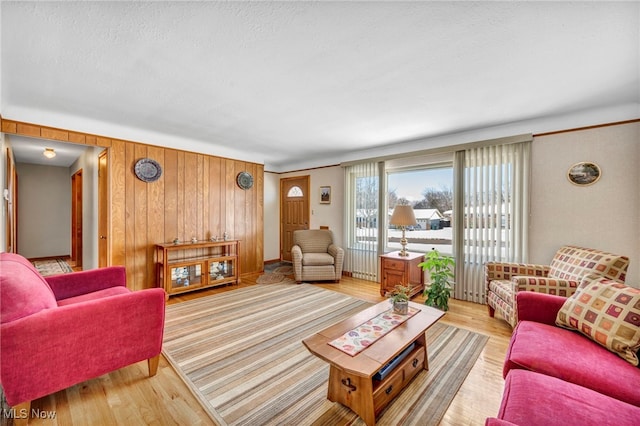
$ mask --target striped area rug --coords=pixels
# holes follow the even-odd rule
[[[364,425],[363,421],[347,408],[326,400],[329,365],[308,352],[301,342],[306,337],[362,310],[372,304],[342,294],[305,284],[296,286],[274,284],[254,286],[167,306],[163,353],[218,425]],[[419,373],[409,385],[378,417],[377,425],[437,425],[489,338],[479,334],[437,323],[428,332],[428,353],[430,370]]]

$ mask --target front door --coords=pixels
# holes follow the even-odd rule
[[[284,178],[280,180],[281,207],[281,227],[280,225],[281,234],[280,238],[281,244],[281,260],[292,261],[291,250],[293,243],[293,231],[301,229],[309,229],[310,204],[309,191],[310,176]]]

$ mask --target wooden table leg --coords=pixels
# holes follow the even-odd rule
[[[333,365],[331,365],[329,377],[327,398],[333,402],[337,402],[349,408],[361,417],[364,422],[369,426],[375,426],[375,415],[373,399],[373,384],[371,378],[357,376],[346,373]]]
[[[424,370],[429,370],[428,356],[427,343],[426,336],[426,332],[420,336],[416,341],[418,345],[422,346],[422,350],[424,351]]]

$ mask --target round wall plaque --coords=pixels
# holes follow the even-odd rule
[[[159,179],[162,173],[161,167],[154,159],[144,158],[137,161],[134,167],[134,171],[137,177],[141,180],[145,182],[153,182]]]
[[[253,185],[253,177],[250,173],[246,172],[240,172],[237,176],[237,183],[239,187],[245,190],[250,189]]]
[[[600,178],[602,173],[600,168],[597,164],[590,162],[580,162],[571,166],[567,172],[567,176],[570,182],[579,186],[585,186],[595,184]]]

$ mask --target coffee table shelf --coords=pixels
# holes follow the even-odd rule
[[[375,426],[375,418],[406,386],[421,370],[428,370],[426,331],[444,315],[442,311],[412,302],[409,306],[421,310],[419,312],[356,355],[351,356],[328,344],[330,342],[381,313],[390,309],[390,301],[384,301],[313,335],[302,341],[309,351],[330,364],[330,370],[327,397],[330,401],[338,402],[350,408],[360,416],[368,426]],[[412,344],[416,344],[414,348],[383,380],[376,380],[373,376]]]

